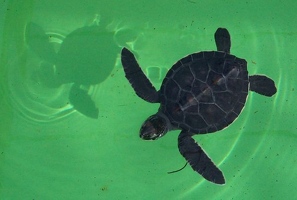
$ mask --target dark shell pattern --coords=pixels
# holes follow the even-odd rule
[[[164,113],[175,127],[181,129],[198,134],[211,133],[223,129],[233,122],[239,115],[245,104],[249,88],[247,65],[246,61],[224,52],[212,51],[205,51],[203,52],[195,53],[187,56],[178,61],[173,66],[168,72],[164,80],[160,90],[160,96],[161,104],[160,111]]]

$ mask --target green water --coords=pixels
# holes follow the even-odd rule
[[[296,14],[297,3],[293,0],[282,3],[278,1],[208,1],[188,0],[170,1],[166,0],[138,1],[92,0],[82,1],[50,0],[30,1],[9,0],[0,2],[1,15],[0,24],[0,103],[0,199],[188,199],[296,199],[297,162],[296,153],[297,149],[296,100],[297,61],[295,53],[297,43]],[[179,154],[177,146],[178,131],[171,132],[158,141],[150,142],[141,140],[138,135],[139,128],[146,117],[156,112],[158,105],[147,103],[137,97],[125,77],[119,59],[120,48],[124,46],[134,50],[142,67],[157,88],[173,63],[187,54],[203,50],[215,50],[213,35],[218,27],[227,27],[232,37],[232,53],[247,60],[250,74],[266,74],[274,80],[278,89],[277,95],[269,98],[250,92],[246,106],[239,118],[230,127],[214,134],[195,136],[195,138],[224,173],[227,183],[223,186],[218,186],[205,180],[188,166],[179,173],[167,174],[168,171],[176,170],[185,164],[184,158]],[[99,37],[108,37],[99,47],[94,43],[78,48],[74,45],[79,39],[69,45],[64,56],[57,56],[61,50],[62,43],[73,31],[89,26],[97,26],[104,30]],[[65,76],[85,75],[96,60],[96,55],[88,57],[94,49],[101,53],[112,52],[103,71],[107,73],[101,80],[91,84],[81,83],[77,80],[65,81]],[[29,23],[33,23],[44,30],[44,35],[34,31],[30,34],[26,34]],[[67,67],[88,58],[91,63],[87,66],[79,65],[79,71]],[[69,94],[74,87],[77,95],[82,91],[83,95],[73,103]],[[61,70],[62,78],[53,77],[53,70]],[[99,109],[98,119],[91,118],[94,109]],[[73,60],[78,56],[69,50],[77,49],[81,59]],[[85,108],[87,100],[90,106],[83,113],[78,111]],[[61,60],[61,65],[51,59],[56,57]],[[92,73],[85,77],[91,80],[96,74]],[[91,31],[86,34],[93,38]],[[73,104],[80,107],[76,110]],[[38,48],[34,50],[30,44]]]

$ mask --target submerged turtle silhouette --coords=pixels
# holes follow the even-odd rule
[[[27,24],[26,34],[27,44],[41,59],[46,61],[39,73],[47,87],[58,87],[63,84],[69,83],[73,83],[69,95],[69,100],[75,109],[87,116],[93,118],[98,118],[98,109],[88,94],[88,86],[101,83],[106,79],[113,69],[115,63],[119,48],[114,41],[114,34],[97,25],[86,26],[75,30],[66,36],[62,43],[58,52],[56,53],[54,49],[54,46],[49,43],[49,37],[45,32],[42,27],[32,22]]]
[[[218,51],[205,51],[194,53],[183,58],[176,62],[168,72],[158,92],[142,71],[133,54],[128,49],[123,48],[121,54],[121,60],[127,78],[138,96],[150,103],[160,103],[160,107],[157,113],[149,117],[143,124],[140,130],[140,138],[147,140],[155,140],[165,135],[168,131],[180,129],[181,131],[178,138],[178,147],[180,152],[194,170],[203,176],[207,180],[217,184],[224,184],[225,180],[222,172],[216,166],[202,149],[195,141],[192,136],[196,134],[205,134],[215,132],[223,129],[230,125],[239,115],[245,104],[249,89],[262,95],[270,97],[276,93],[276,88],[273,80],[265,76],[259,75],[248,76],[247,65],[247,61],[230,54],[230,50],[231,44],[229,32],[224,28],[218,28],[215,34],[215,40]]]

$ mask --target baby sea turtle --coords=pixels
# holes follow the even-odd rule
[[[52,36],[46,34],[42,27],[35,23],[31,22],[27,24],[26,35],[26,40],[29,47],[46,63],[41,66],[38,75],[44,84],[50,88],[57,88],[64,84],[73,83],[69,93],[69,101],[77,111],[91,118],[98,118],[98,109],[88,93],[88,90],[91,85],[102,83],[110,74],[115,64],[119,49],[118,45],[114,41],[114,33],[107,31],[104,27],[96,25],[96,24],[79,28],[68,34],[63,40],[58,51],[56,52],[53,45],[48,41]]]
[[[123,48],[121,54],[121,60],[127,78],[138,96],[150,103],[160,103],[160,107],[157,113],[149,117],[143,124],[140,130],[140,138],[147,140],[154,140],[164,136],[169,130],[181,130],[178,139],[178,147],[180,152],[193,169],[209,181],[218,184],[224,184],[225,180],[223,174],[203,150],[195,141],[192,136],[196,134],[203,134],[212,133],[223,129],[229,126],[239,115],[244,107],[248,94],[248,90],[270,97],[276,93],[276,88],[273,80],[263,75],[256,75],[248,76],[247,65],[247,61],[230,54],[230,50],[231,44],[229,32],[224,28],[218,28],[214,36],[217,48],[217,51],[205,51],[194,53],[183,58],[176,62],[168,72],[158,92],[143,72],[137,62],[134,56],[127,48]]]

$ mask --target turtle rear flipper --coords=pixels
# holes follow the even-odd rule
[[[275,94],[277,90],[275,86],[275,84],[273,80],[265,76],[259,75],[252,75],[254,76],[249,76],[250,88],[250,90],[262,95],[270,97],[274,95]]]
[[[181,132],[178,139],[178,147],[180,152],[187,161],[191,166],[193,170],[197,172],[205,178],[205,179],[217,184],[225,184],[225,180],[222,172],[220,171],[206,154],[203,150],[195,141],[191,136],[186,133],[182,132]]]
[[[96,119],[98,118],[99,111],[94,102],[91,98],[87,93],[88,92],[84,90],[79,87],[79,85],[75,84],[74,84],[70,90],[69,99],[70,102],[77,111],[88,117]]]
[[[217,51],[222,51],[228,53],[230,53],[231,43],[230,35],[227,29],[223,28],[218,28],[216,32],[215,33],[215,40],[217,48]]]
[[[138,96],[146,101],[153,103],[155,103],[159,102],[159,97],[158,93],[155,88],[149,80],[145,75],[141,69],[135,58],[135,57],[132,52],[130,52],[127,48],[123,48],[121,54],[121,61],[127,78]]]

